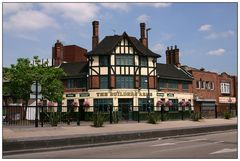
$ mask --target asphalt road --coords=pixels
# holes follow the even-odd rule
[[[140,142],[124,144],[97,147],[74,149],[63,150],[44,152],[25,154],[11,155],[3,156],[4,159],[9,158],[17,159],[15,158],[23,159],[27,158],[31,159],[40,158],[47,158],[51,159],[56,158],[77,158],[81,159],[90,158],[124,158],[128,159],[133,158],[154,158],[158,159],[163,158],[190,158],[194,159],[209,158],[223,159],[233,158],[237,158],[237,149],[238,145],[237,136],[237,130],[232,130],[234,131],[220,132],[218,133],[187,137],[182,137],[166,139],[162,139],[160,138],[154,141]]]

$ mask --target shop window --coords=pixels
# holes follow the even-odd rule
[[[178,105],[179,107],[178,103],[178,99],[169,99],[171,102],[172,100],[173,106],[169,108],[169,111],[178,111]]]
[[[150,104],[150,108],[152,112],[154,110],[153,106],[154,108],[154,106],[152,97],[151,99],[144,98],[140,98],[138,99],[139,105],[139,109],[140,107],[139,111],[142,112],[148,112],[148,107]],[[147,101],[150,100],[150,103]]]
[[[116,76],[116,88],[133,88],[133,83],[134,85],[133,80],[133,76]]]
[[[100,88],[103,89],[108,89],[108,76],[100,76]]]
[[[111,107],[113,104],[113,100],[111,99],[94,99],[94,111],[97,112],[97,111],[102,112],[109,112],[110,105]]]

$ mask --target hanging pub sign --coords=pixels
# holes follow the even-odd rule
[[[172,93],[167,93],[167,97],[174,97],[174,94]]]
[[[66,94],[66,97],[75,97],[77,95],[73,94]]]
[[[91,95],[88,93],[80,93],[79,96],[82,97],[89,97]]]

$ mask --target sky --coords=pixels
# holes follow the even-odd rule
[[[237,75],[237,3],[213,3],[3,3],[3,17],[2,21],[3,31],[3,67],[8,67],[12,64],[15,64],[18,58],[27,58],[31,59],[36,55],[44,59],[51,58],[52,52],[52,47],[58,39],[65,45],[77,45],[91,51],[92,43],[92,21],[96,20],[99,21],[99,29],[100,41],[106,36],[117,34],[121,35],[125,30],[129,36],[133,36],[140,39],[140,22],[146,22],[146,28],[152,28],[148,33],[149,39],[149,49],[163,57],[158,59],[158,63],[166,63],[166,59],[165,52],[168,46],[172,46],[176,45],[180,50],[180,64],[198,68],[204,67],[205,70],[219,73],[226,72],[232,75]]]

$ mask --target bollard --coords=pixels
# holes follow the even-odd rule
[[[163,121],[163,107],[161,107],[161,121]]]

